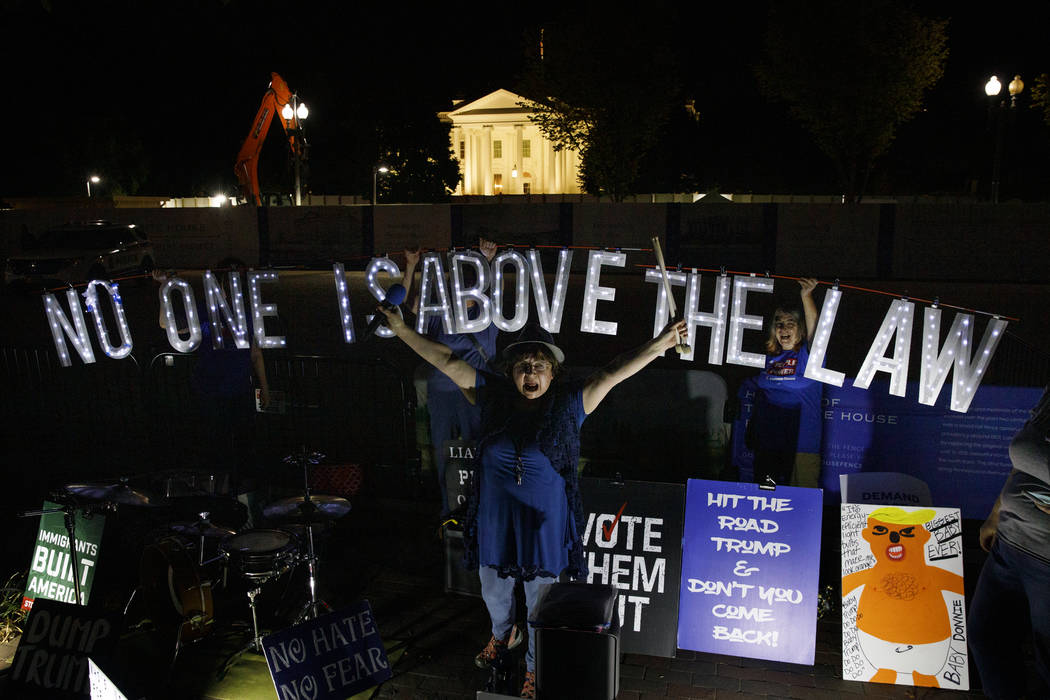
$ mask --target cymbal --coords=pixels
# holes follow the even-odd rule
[[[351,509],[351,504],[347,499],[339,497],[326,495],[311,495],[308,501],[302,496],[287,498],[276,501],[264,507],[263,512],[265,517],[279,520],[284,519],[296,522],[307,523],[326,522],[337,519],[347,514]]]
[[[114,503],[124,505],[139,505],[144,506],[155,505],[151,500],[151,496],[147,493],[138,489],[131,488],[124,478],[116,483],[103,482],[99,483],[70,484],[63,487],[64,493],[89,501]]]
[[[194,537],[221,538],[236,534],[234,530],[215,525],[209,521],[205,520],[197,520],[199,521],[173,523],[168,526],[169,530],[178,534]]]

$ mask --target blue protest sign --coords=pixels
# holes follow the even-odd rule
[[[265,656],[278,696],[281,700],[342,700],[391,678],[392,672],[368,602],[361,601],[345,609],[325,615],[262,638]]]
[[[821,490],[780,486],[774,491],[761,489],[757,484],[700,480],[689,480],[687,485],[678,640],[679,648],[720,654],[812,665],[814,661],[822,502]]]

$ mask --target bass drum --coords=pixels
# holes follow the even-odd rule
[[[153,620],[159,626],[176,626],[181,628],[180,639],[185,642],[201,638],[209,632],[214,618],[212,581],[202,578],[202,572],[197,565],[194,551],[187,548],[186,543],[180,538],[168,536],[145,547],[140,564],[140,587]]]

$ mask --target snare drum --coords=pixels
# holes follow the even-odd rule
[[[202,571],[197,565],[197,556],[195,550],[188,549],[185,542],[180,538],[168,536],[145,547],[140,564],[140,586],[146,600],[151,609],[150,613],[155,622],[181,625],[181,640],[188,641],[202,637],[208,632],[214,616],[213,609],[212,582],[202,577]]]
[[[298,551],[298,545],[293,535],[287,531],[270,529],[252,529],[225,538],[220,545],[220,550],[226,557],[232,569],[249,581],[256,583],[262,583],[282,574],[290,568]]]

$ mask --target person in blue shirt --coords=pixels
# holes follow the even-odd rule
[[[427,375],[427,405],[434,464],[436,468],[441,498],[441,517],[447,517],[451,511],[446,486],[446,467],[449,459],[447,443],[454,440],[472,441],[478,437],[480,426],[480,409],[466,400],[458,386],[442,373],[432,368]],[[478,370],[492,371],[490,364],[496,361],[496,346],[499,330],[493,323],[477,333],[445,333],[440,316],[430,316],[424,335],[449,347],[455,355]],[[403,278],[407,293],[412,291],[414,274],[420,258],[420,250],[404,250],[406,262]],[[485,239],[480,239],[478,249],[490,263],[495,256],[498,244]],[[418,313],[419,299],[417,294],[411,297],[410,307],[414,313]],[[473,302],[468,302],[468,315],[475,311]]]
[[[783,303],[774,312],[766,345],[765,368],[755,380],[756,390],[748,432],[748,446],[754,451],[754,482],[765,483],[768,476],[777,484],[816,487],[819,482],[821,437],[822,433],[821,412],[822,384],[804,376],[818,314],[812,295],[818,281],[809,277],[797,280],[800,286],[801,307]]]
[[[685,338],[687,331],[684,321],[672,321],[659,335],[633,351],[624,353],[580,383],[559,381],[564,354],[547,331],[534,324],[527,324],[502,351],[503,375],[482,372],[456,356],[449,347],[415,332],[396,314],[380,306],[392,331],[420,356],[453,381],[470,403],[481,408],[481,435],[478,446],[472,496],[464,530],[465,566],[478,568],[484,602],[491,618],[491,639],[474,660],[480,668],[490,664],[515,641],[515,580],[522,580],[530,616],[544,584],[553,583],[563,572],[576,579],[587,576],[582,546],[583,512],[579,493],[578,466],[580,450],[579,429],[587,415],[594,411],[610,390],[676,345],[676,332]],[[522,697],[535,697],[534,635],[530,635]]]

